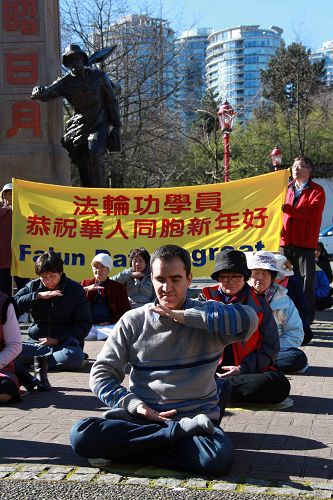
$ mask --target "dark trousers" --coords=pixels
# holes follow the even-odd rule
[[[308,314],[309,324],[313,323],[315,315],[315,292],[314,288],[315,274],[315,249],[309,248],[299,247],[291,245],[288,245],[280,248],[281,253],[293,264],[295,274],[302,280],[303,288],[308,304]]]
[[[174,469],[179,469],[196,474],[217,475],[225,474],[230,470],[232,463],[233,448],[230,441],[221,428],[216,426],[214,436],[185,436],[178,432],[180,427],[178,422],[169,421],[162,425],[155,423],[140,424],[124,420],[117,419],[113,420],[102,418],[92,417],[80,420],[74,424],[71,430],[70,439],[73,450],[81,456],[88,458],[98,458],[147,464]]]
[[[2,268],[4,269],[0,269],[0,291],[9,296],[13,295],[12,294],[12,279],[10,273],[10,269],[8,268]]]
[[[232,403],[247,402],[263,404],[270,403],[278,403],[284,400],[289,395],[290,389],[290,383],[282,372],[278,371],[266,371],[261,373],[245,374],[232,376],[228,379],[231,385],[232,391],[230,400]]]
[[[284,351],[280,351],[275,362],[276,368],[284,373],[295,373],[303,369],[307,366],[308,362],[307,357],[304,352],[300,349],[294,348],[290,348]]]
[[[333,298],[329,295],[325,297],[315,297],[315,306],[317,310],[324,310],[332,307],[333,303]]]
[[[1,291],[7,295],[10,296],[12,295],[12,277],[10,273],[10,269],[8,268],[3,268],[5,269],[0,269],[0,291]],[[15,276],[14,275],[15,284],[16,282],[17,291],[25,286],[30,280],[26,278],[22,278]]]

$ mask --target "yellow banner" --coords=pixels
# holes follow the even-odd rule
[[[245,251],[269,250],[277,252],[282,221],[281,205],[284,203],[288,180],[288,170],[284,170],[246,179],[220,184],[152,189],[113,189],[70,187],[38,183],[13,179],[13,202],[12,275],[34,278],[34,262],[39,255],[51,248],[60,253],[64,261],[67,275],[77,281],[92,276],[90,264],[94,255],[99,252],[110,252],[114,266],[110,276],[129,266],[128,254],[132,248],[145,247],[150,253],[159,246],[167,244],[176,244],[187,249],[191,253],[194,277],[208,277],[213,270],[215,256],[222,248],[231,247]]]

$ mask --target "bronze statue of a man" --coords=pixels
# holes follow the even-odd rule
[[[31,98],[43,101],[49,101],[62,96],[74,107],[74,114],[66,124],[66,130],[61,142],[68,152],[72,162],[78,167],[82,186],[89,187],[105,187],[106,183],[103,159],[110,140],[110,135],[120,138],[119,132],[120,120],[119,103],[115,92],[116,87],[104,72],[90,67],[87,54],[77,45],[71,44],[66,48],[62,58],[63,65],[71,71],[67,75],[58,79],[49,86],[45,87],[38,86],[33,88]]]

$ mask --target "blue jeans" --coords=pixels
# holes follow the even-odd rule
[[[163,425],[156,423],[141,424],[120,419],[112,420],[102,418],[92,417],[76,421],[71,430],[70,439],[73,450],[81,456],[88,458],[98,458],[148,464],[156,466],[182,470],[187,472],[211,475],[219,475],[228,473],[232,464],[233,447],[229,439],[224,433],[222,429],[216,426],[214,436],[183,436],[178,422],[167,422]]]
[[[23,342],[23,346],[21,354],[18,356],[17,360],[25,366],[33,364],[34,360],[34,356],[46,356],[48,361],[48,368],[51,370],[55,369],[63,371],[77,371],[81,366],[84,356],[83,350],[80,345],[78,339],[70,338],[60,345],[52,347],[46,346],[42,346],[37,343],[29,342]]]
[[[285,373],[294,373],[299,371],[306,367],[308,362],[307,358],[305,354],[301,349],[294,348],[290,348],[285,351],[280,351],[277,357],[275,364],[276,368],[281,371]]]

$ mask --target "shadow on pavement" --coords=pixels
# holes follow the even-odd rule
[[[325,377],[332,377],[333,375],[333,368],[329,367],[313,366],[311,364],[308,370],[305,375],[306,376]]]
[[[328,446],[320,441],[305,438],[292,435],[282,434],[249,433],[247,432],[233,432],[228,431],[227,433],[231,440],[235,448],[249,451],[252,450],[259,451],[268,450],[272,451],[277,450],[298,450],[303,452],[309,450],[314,450],[326,448]]]
[[[50,407],[74,410],[96,411],[101,409],[102,402],[95,397],[94,397],[89,389],[80,389],[76,395],[68,393],[71,391],[75,392],[75,389],[69,389],[66,387],[53,387],[52,391],[48,393],[43,393],[36,391],[34,391],[23,398],[21,403],[6,404],[6,407],[14,407],[24,411]],[[82,394],[84,391],[87,395]],[[106,411],[104,407],[102,411]]]
[[[24,461],[25,464],[33,463],[38,464],[37,463],[51,465],[55,464],[60,465],[66,465],[87,466],[87,460],[76,455],[72,450],[70,445],[59,444],[25,440],[5,439],[0,439],[0,448],[6,451],[1,458],[1,463],[15,463]]]
[[[234,466],[230,474],[243,476],[245,467],[249,478],[272,479],[277,478],[281,481],[289,481],[293,476],[308,477],[320,479],[328,479],[332,477],[332,473],[331,468],[332,464],[330,459],[310,456],[304,456],[303,450],[299,454],[289,455],[291,454],[268,453],[261,451],[235,450]]]
[[[293,399],[294,403],[293,407],[284,409],[284,412],[293,412],[314,414],[321,415],[331,415],[333,411],[333,406],[331,398],[325,398],[310,396],[305,396],[293,394],[289,395]]]
[[[305,347],[315,347],[330,348],[332,347],[333,337],[331,341],[328,340],[327,342],[325,341],[317,341],[315,340],[313,341]]]

